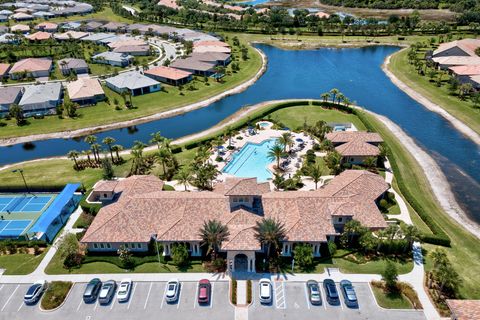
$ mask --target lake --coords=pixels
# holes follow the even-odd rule
[[[167,119],[158,120],[133,127],[113,130],[97,134],[100,142],[106,136],[114,137],[118,143],[130,147],[136,139],[147,143],[151,133],[157,131],[170,138],[177,138],[209,128],[247,104],[253,104],[267,100],[294,98],[312,98],[319,99],[320,94],[333,88],[338,88],[353,102],[375,112],[386,116],[396,123],[413,138],[423,148],[437,160],[448,179],[459,204],[473,219],[480,223],[480,148],[470,140],[466,138],[441,116],[429,111],[413,100],[391,83],[381,69],[381,65],[386,57],[399,49],[392,46],[376,46],[361,48],[344,48],[340,49],[326,48],[302,51],[284,50],[265,45],[257,45],[268,57],[269,63],[267,72],[252,86],[243,92],[226,98],[201,109]],[[8,147],[0,147],[0,164],[12,163],[44,157],[62,155],[73,149],[81,150],[89,147],[80,139],[52,139],[47,141],[39,141],[27,146],[21,144]]]

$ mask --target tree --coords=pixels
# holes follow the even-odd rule
[[[199,234],[202,239],[202,243],[208,247],[207,255],[210,252],[212,261],[216,261],[217,253],[223,242],[229,238],[230,234],[227,226],[223,224],[219,221],[214,219],[215,220],[209,220],[204,222]]]
[[[57,245],[57,251],[60,257],[64,260],[63,265],[68,269],[70,269],[81,264],[83,256],[80,252],[80,246],[76,234],[72,233],[68,233],[61,239]]]
[[[119,255],[119,260],[121,261],[123,268],[127,269],[131,269],[133,266],[133,261],[132,254],[129,250],[128,248],[123,245],[117,250],[117,254]]]
[[[267,248],[267,257],[269,258],[275,255],[276,256],[279,251],[280,247],[280,243],[286,236],[286,230],[284,224],[275,219],[271,218],[264,218],[260,221],[257,221],[255,228],[254,226],[255,237],[261,244]],[[274,250],[272,252],[272,246]]]
[[[107,146],[110,153],[112,163],[113,162],[114,162],[112,146],[116,141],[114,138],[110,137],[107,137],[102,140],[103,144],[105,144]]]
[[[346,221],[343,232],[341,236],[341,240],[344,244],[348,246],[352,246],[356,237],[358,238],[365,234],[368,230],[366,227],[362,226],[362,224],[357,220],[353,219],[347,222]]]
[[[68,152],[67,155],[68,158],[73,160],[74,162],[74,168],[76,169],[80,168],[78,166],[77,159],[79,155],[79,152],[75,150],[72,150]]]
[[[377,166],[377,157],[370,156],[370,157],[365,158],[363,162],[364,166],[369,170],[371,170]]]
[[[287,151],[287,147],[290,148],[293,146],[294,142],[292,136],[293,135],[289,132],[284,132],[286,133],[282,133],[282,135],[277,139],[278,143],[283,146],[283,152],[286,153]]]
[[[274,177],[272,181],[272,182],[277,190],[282,189],[285,181],[285,177],[284,179],[283,175],[276,173],[274,173]]]
[[[316,165],[311,165],[308,170],[308,174],[312,179],[315,184],[315,191],[317,188],[318,183],[321,179],[322,174],[323,176],[323,168],[318,164],[314,164]]]
[[[112,151],[116,153],[116,157],[117,161],[120,161],[121,158],[120,157],[119,152],[123,150],[123,146],[118,144],[112,146]]]
[[[103,173],[102,175],[104,180],[111,180],[114,176],[114,172],[111,161],[107,158],[103,159],[102,160],[102,167]]]
[[[448,260],[448,258],[445,250],[439,248],[435,248],[430,254],[430,258],[432,259],[433,265],[433,269],[437,269],[442,265],[446,264]]]
[[[17,104],[12,104],[9,109],[9,115],[17,120],[16,121],[17,126],[20,126],[24,124],[25,122],[23,111],[23,109]]]
[[[332,98],[332,102],[335,103],[337,95],[341,92],[336,88],[334,88],[329,91],[331,92],[329,92]]]
[[[388,260],[386,264],[385,268],[382,273],[382,278],[385,282],[386,286],[389,291],[393,291],[397,290],[397,287],[398,273],[396,265],[392,262]]]
[[[150,143],[155,144],[156,144],[158,149],[160,150],[160,148],[165,138],[162,136],[160,131],[158,131],[156,132],[151,134],[151,136]]]
[[[97,137],[93,135],[87,135],[89,136],[85,137],[84,141],[90,145],[91,150],[92,150],[95,161],[97,160],[96,154],[96,150],[93,149],[93,145],[96,143],[97,139]]]
[[[322,98],[323,102],[325,102],[326,103],[330,97],[330,93],[326,92],[324,93],[323,93],[319,96]]]
[[[268,159],[272,161],[276,161],[276,166],[277,170],[280,170],[280,159],[284,156],[285,156],[284,148],[278,143],[277,143],[271,147],[270,148],[267,154]]]
[[[193,182],[193,174],[191,168],[187,167],[189,166],[183,166],[181,170],[180,169],[176,175],[175,174],[175,179],[177,180],[179,184],[183,184],[185,188],[185,191],[187,191],[187,186]]]
[[[300,268],[305,269],[311,268],[313,264],[314,255],[313,254],[313,248],[311,244],[297,244],[294,249],[294,257],[295,261],[299,266]]]
[[[330,153],[329,151],[325,157],[325,163],[334,175],[337,175],[343,171],[342,164],[342,156],[336,151],[331,151]]]
[[[177,266],[184,266],[188,264],[189,260],[189,255],[188,250],[185,244],[179,244],[177,243],[172,245],[171,252],[171,256],[173,264]]]
[[[366,254],[373,252],[374,252],[378,245],[378,238],[374,237],[372,233],[373,232],[365,232],[359,239],[359,244],[360,246]]]
[[[407,240],[408,244],[408,247],[405,249],[410,249],[415,241],[419,241],[420,239],[420,231],[413,225],[405,225],[405,227],[403,227],[403,232],[405,240]]]
[[[162,166],[164,176],[166,175],[167,171],[167,165],[171,159],[172,158],[172,154],[170,150],[163,146],[158,150],[158,151],[156,155],[156,160],[160,162]]]

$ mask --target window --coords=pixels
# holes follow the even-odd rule
[[[238,202],[238,198],[237,197],[233,197],[233,202]]]
[[[142,248],[142,244],[141,243],[137,243],[137,248],[140,249]]]
[[[107,198],[107,194],[105,192],[103,196],[105,198]]]
[[[340,216],[338,219],[338,222],[342,222],[343,220],[342,216],[341,218]]]
[[[239,200],[239,202],[244,202],[244,198],[240,197]]]
[[[103,249],[104,249],[104,244],[102,243],[100,243],[100,248]]]
[[[109,243],[107,243],[106,246],[109,250],[111,248],[111,244]]]
[[[98,244],[97,243],[93,243],[93,246],[96,250],[98,248]]]

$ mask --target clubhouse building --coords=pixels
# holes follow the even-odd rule
[[[284,224],[286,232],[286,238],[282,240],[282,255],[291,256],[296,243],[310,243],[313,247],[314,255],[319,257],[327,242],[340,235],[346,222],[355,219],[372,230],[384,229],[387,225],[376,204],[390,187],[381,176],[362,170],[347,170],[316,191],[291,191],[287,192],[271,191],[269,183],[258,183],[256,178],[228,178],[223,182],[216,184],[213,191],[183,192],[177,191],[162,191],[164,182],[153,176],[134,176],[121,180],[97,182],[87,201],[96,202],[101,201],[104,205],[97,214],[81,241],[91,251],[116,251],[120,246],[125,246],[133,252],[147,251],[150,243],[155,240],[164,247],[163,254],[169,257],[173,243],[185,243],[189,249],[191,256],[202,256],[202,245],[199,233],[204,222],[215,219],[228,226],[230,237],[221,245],[221,252],[226,253],[230,271],[242,271],[255,272],[255,255],[265,251],[255,237],[254,226],[264,218],[272,218]]]

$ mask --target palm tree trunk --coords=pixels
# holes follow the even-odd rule
[[[118,162],[120,159],[119,152],[120,151],[116,150],[116,154],[117,160]]]
[[[112,164],[114,162],[113,151],[112,153],[112,149],[109,145],[110,156],[111,154],[111,158]]]

